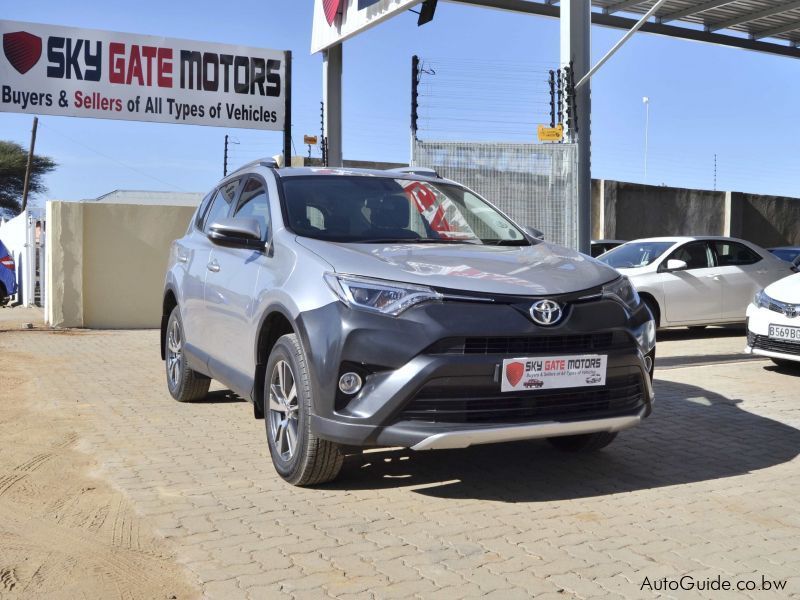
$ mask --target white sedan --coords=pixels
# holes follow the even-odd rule
[[[792,265],[776,257],[768,251],[743,240],[721,237],[661,237],[631,241],[602,255],[599,259],[628,276],[651,311],[659,327],[698,326],[744,322],[747,307],[756,292],[791,273]]]
[[[747,310],[748,336],[747,346],[745,352],[769,357],[780,366],[785,366],[793,362],[800,367],[800,274],[795,274],[776,282],[757,293]]]

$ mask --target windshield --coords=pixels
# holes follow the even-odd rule
[[[282,180],[284,196],[285,214],[289,228],[300,236],[330,241],[362,243],[462,243],[523,246],[529,244],[521,231],[498,211],[476,195],[457,185],[383,177],[326,175],[287,177]]]
[[[773,254],[782,260],[789,262],[793,262],[796,258],[800,257],[800,249],[782,248],[770,250]]]
[[[648,266],[656,260],[675,244],[673,242],[629,242],[609,251],[597,259],[615,268],[632,268]]]

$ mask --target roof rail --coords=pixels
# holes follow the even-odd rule
[[[423,176],[431,177],[440,178],[438,172],[434,169],[422,167],[410,166],[408,167],[402,167],[389,169],[386,171],[391,172]]]
[[[241,171],[252,168],[257,167],[278,168],[278,162],[273,158],[260,158],[241,166],[230,173],[229,172],[229,176],[233,175]]]

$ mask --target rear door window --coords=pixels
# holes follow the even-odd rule
[[[723,241],[715,241],[713,243],[716,253],[719,266],[742,266],[754,264],[762,260],[761,256],[743,244],[735,242]]]

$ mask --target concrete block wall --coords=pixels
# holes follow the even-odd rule
[[[654,186],[596,179],[593,183],[593,204],[592,208],[593,226],[592,235],[594,239],[619,239],[628,240],[647,237],[685,235],[722,235],[742,238],[766,247],[785,245],[800,245],[800,199],[740,193]]]
[[[171,242],[183,235],[195,208],[191,207],[88,203],[47,202],[48,240],[46,254],[46,322],[53,327],[81,327],[103,329],[127,329],[154,328],[160,325],[164,278]]]

